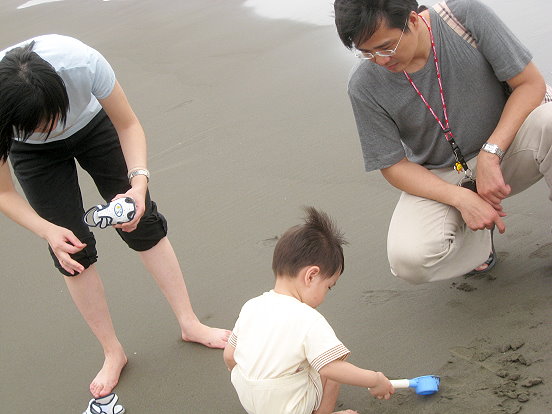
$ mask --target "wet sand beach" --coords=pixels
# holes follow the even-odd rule
[[[357,133],[346,90],[347,76],[356,59],[341,45],[333,26],[260,17],[240,0],[66,0],[17,9],[25,0],[3,0],[0,9],[0,49],[38,34],[56,33],[74,36],[102,52],[110,62],[149,138],[150,191],[169,224],[169,236],[183,268],[194,309],[203,323],[231,329],[243,302],[273,287],[271,268],[272,251],[278,235],[301,220],[302,206],[313,205],[332,215],[347,237],[345,273],[320,309],[351,353],[350,361],[360,366],[381,371],[393,378],[409,378],[426,374],[441,375],[441,391],[432,397],[419,397],[409,390],[398,391],[391,401],[376,401],[363,389],[344,385],[337,405],[364,413],[507,413],[540,414],[552,412],[552,211],[544,181],[505,202],[507,232],[495,238],[500,261],[488,275],[413,286],[390,275],[385,248],[388,223],[399,194],[376,172],[365,174]],[[101,349],[72,302],[61,276],[53,267],[44,241],[2,216],[0,319],[0,411],[8,413],[82,413],[91,397],[87,387],[103,362]],[[222,359],[222,351],[180,341],[178,325],[169,307],[139,259],[110,229],[97,230],[99,266],[117,333],[130,358],[116,391],[128,413],[243,413]],[[551,6],[548,0],[527,0],[522,4],[503,0],[486,0],[529,47],[548,83],[552,83]],[[81,178],[85,207],[102,202],[91,180],[84,173]]]

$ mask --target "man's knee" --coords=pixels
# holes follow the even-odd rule
[[[446,252],[440,251],[431,252],[428,248],[421,243],[399,246],[388,246],[388,257],[392,274],[397,277],[412,284],[420,284],[430,282],[436,277],[437,265],[440,259],[446,255]]]
[[[532,111],[527,118],[526,122],[527,121],[531,128],[533,128],[540,133],[542,137],[550,143],[552,140],[552,102],[542,105],[541,105]]]
[[[420,284],[432,281],[433,277],[433,273],[432,269],[424,265],[421,260],[412,260],[412,258],[401,257],[395,258],[389,257],[390,267],[392,274],[396,277],[406,281],[412,284]]]

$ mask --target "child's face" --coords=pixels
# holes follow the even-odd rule
[[[309,285],[305,296],[303,302],[314,308],[318,307],[324,300],[326,295],[331,288],[335,285],[340,276],[339,272],[329,278],[325,277],[318,273],[312,277],[310,285]]]

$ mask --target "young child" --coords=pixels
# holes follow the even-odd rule
[[[272,266],[276,279],[274,289],[248,301],[243,307],[224,352],[224,360],[231,373],[231,380],[243,406],[249,414],[324,414],[333,412],[341,383],[365,387],[379,399],[389,399],[394,390],[390,382],[382,373],[359,368],[345,361],[350,352],[339,340],[326,320],[315,308],[323,302],[327,293],[336,283],[344,269],[344,258],[342,245],[346,243],[342,234],[326,214],[308,206],[304,224],[295,226],[286,231],[275,247]],[[348,409],[339,413],[356,413]]]

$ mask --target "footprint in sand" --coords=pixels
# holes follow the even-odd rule
[[[548,258],[552,256],[552,243],[548,243],[541,246],[530,254],[529,257],[532,258]]]
[[[402,292],[393,290],[368,290],[363,292],[361,298],[362,302],[372,304],[378,304],[385,303],[401,295]]]
[[[268,238],[257,242],[258,245],[265,247],[271,247],[275,246],[279,238],[278,236],[274,236],[269,238]]]

